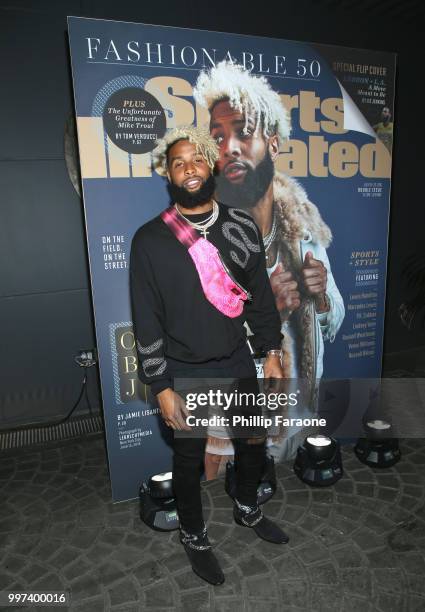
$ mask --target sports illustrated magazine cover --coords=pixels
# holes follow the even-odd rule
[[[129,290],[129,261],[131,241],[137,229],[170,205],[165,179],[152,167],[152,150],[168,130],[181,125],[206,126],[221,152],[216,167],[216,198],[227,206],[246,209],[259,227],[269,228],[263,236],[268,273],[281,319],[283,366],[293,392],[301,378],[307,388],[298,415],[320,411],[318,390],[321,379],[379,378],[381,371],[393,128],[395,60],[394,54],[260,37],[121,22],[69,17],[68,23],[86,227],[110,471],[114,501],[136,498],[139,484],[150,475],[171,469],[170,433],[160,421],[158,407],[147,386],[141,383],[136,370],[147,365],[138,351],[133,331]],[[302,426],[269,431],[268,452],[277,461],[292,458],[304,435]],[[206,478],[215,478],[233,454],[232,442],[211,432],[206,445]],[[314,301],[300,281],[303,271],[312,269],[318,261],[326,268],[325,316],[317,313]],[[251,247],[247,236],[229,226],[226,238],[232,245],[232,260],[243,271]],[[262,376],[262,359],[257,359],[257,375]]]

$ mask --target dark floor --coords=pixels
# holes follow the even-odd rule
[[[189,567],[175,532],[168,534],[151,531],[139,520],[137,501],[112,504],[102,437],[89,438],[47,447],[2,453],[0,460],[0,549],[1,553],[0,590],[49,591],[69,590],[71,594],[70,610],[91,612],[151,610],[212,611],[354,611],[412,612],[425,610],[425,443],[421,440],[404,442],[402,462],[387,471],[374,471],[360,464],[348,448],[343,451],[345,475],[335,487],[319,490],[307,487],[294,476],[288,463],[278,466],[279,486],[274,498],[265,505],[265,513],[285,527],[291,537],[289,545],[279,546],[259,541],[252,532],[231,522],[231,502],[224,493],[222,480],[204,483],[203,492],[209,531],[226,574],[226,583],[217,587],[208,586],[195,576]]]

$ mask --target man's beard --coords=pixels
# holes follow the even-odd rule
[[[184,208],[191,209],[209,202],[214,194],[216,183],[214,176],[211,174],[206,181],[204,181],[199,189],[195,192],[191,193],[186,188],[177,186],[175,183],[169,182],[167,187],[171,200],[179,204]]]
[[[274,174],[274,165],[270,153],[266,150],[265,156],[255,169],[245,164],[244,165],[247,171],[243,182],[239,184],[234,184],[229,181],[223,173],[216,176],[217,190],[217,198],[226,205],[242,208],[251,208],[255,206],[259,200],[263,197],[273,178]]]

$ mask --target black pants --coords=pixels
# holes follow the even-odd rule
[[[173,451],[173,487],[181,526],[190,533],[199,533],[204,526],[201,500],[200,477],[205,451],[206,437],[186,437],[179,435],[174,435]],[[236,496],[239,502],[245,505],[255,506],[257,502],[257,488],[264,469],[266,442],[265,444],[266,430],[258,427],[253,427],[253,437],[232,437],[235,454]],[[258,389],[255,365],[247,347],[247,345],[236,351],[231,357],[206,364],[186,365],[167,359],[170,368],[174,378],[238,378],[238,392]],[[237,410],[243,413],[243,407]],[[243,434],[248,435],[249,430]]]

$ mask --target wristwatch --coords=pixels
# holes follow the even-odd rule
[[[270,349],[272,350],[268,350],[266,354],[267,356],[272,355],[276,355],[280,356],[281,354],[281,349]]]
[[[266,357],[267,358],[270,356],[278,356],[279,358],[280,365],[282,366],[282,353],[281,349],[272,349],[268,351],[267,350]]]

